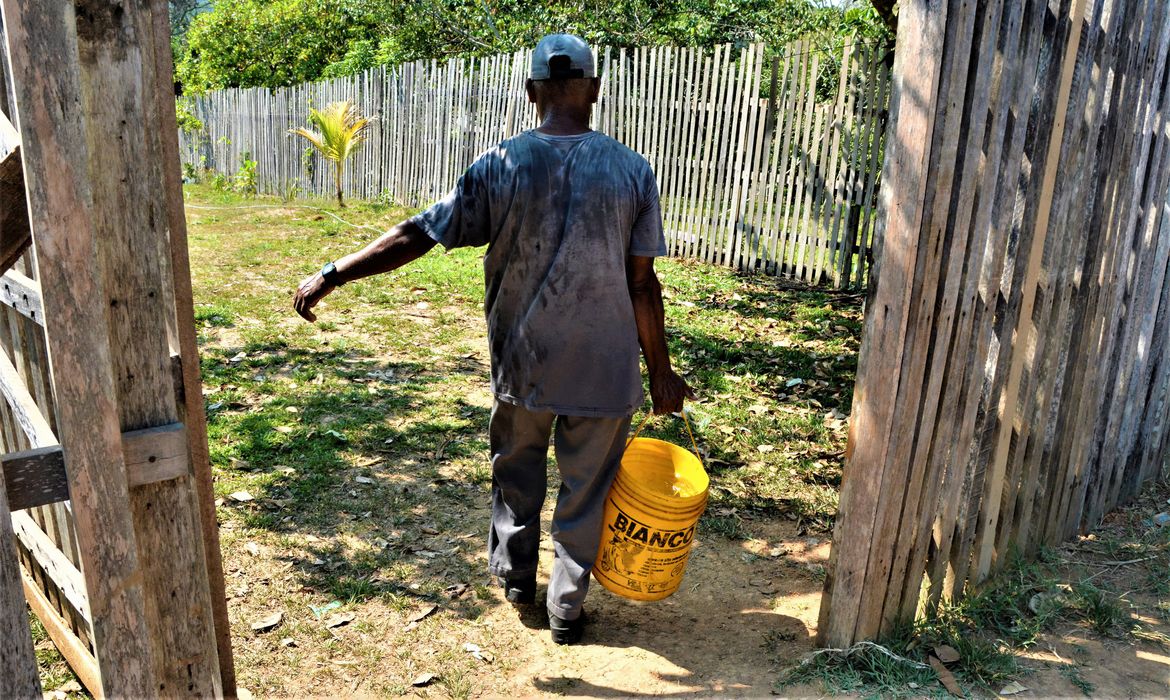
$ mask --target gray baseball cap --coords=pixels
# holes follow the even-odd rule
[[[530,74],[532,80],[538,80],[573,78],[593,78],[597,76],[592,52],[588,44],[582,38],[568,34],[550,34],[541,39],[533,52]]]

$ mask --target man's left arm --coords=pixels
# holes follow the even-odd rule
[[[650,380],[650,387],[654,413],[658,414],[678,412],[682,410],[685,398],[693,399],[695,395],[684,379],[673,371],[665,336],[664,308],[661,285],[654,269],[654,257],[630,255],[627,261],[627,283],[633,307],[639,340],[646,362]]]

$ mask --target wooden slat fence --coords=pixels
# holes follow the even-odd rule
[[[803,41],[770,53],[763,45],[717,47],[709,54],[694,48],[663,47],[602,50],[598,56],[603,84],[593,126],[646,156],[658,174],[670,253],[719,264],[843,287],[863,286],[872,256],[874,211],[888,100],[888,69],[883,51],[851,40],[832,58]],[[225,176],[234,176],[246,156],[256,161],[260,192],[287,196],[332,193],[331,176],[324,164],[288,129],[307,124],[308,108],[343,99],[353,100],[362,113],[377,117],[369,141],[348,168],[344,190],[352,197],[385,199],[420,208],[441,197],[479,153],[521,130],[536,126],[535,113],[523,90],[530,56],[520,53],[471,59],[432,60],[375,68],[355,76],[276,90],[238,89],[218,91],[193,100],[193,113],[203,122],[203,131],[181,134],[183,159],[193,169],[208,168]],[[832,90],[822,89],[831,58],[840,59]]]
[[[78,675],[89,688],[99,689],[92,624],[70,502],[60,501],[11,514],[16,534],[26,599],[56,644],[62,647]],[[0,402],[0,445],[5,453],[56,446],[56,400],[50,379],[48,357],[34,253],[30,250],[14,268],[0,277],[0,360],[3,392],[7,400]],[[32,431],[22,427],[22,423],[36,426]]]
[[[837,647],[881,635],[945,598],[970,592],[1016,552],[1028,556],[1088,528],[1170,466],[1170,70],[1170,5],[1163,0],[903,0],[879,216],[882,246],[865,328],[846,467],[819,628],[821,642]]]

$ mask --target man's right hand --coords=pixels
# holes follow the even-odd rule
[[[667,370],[657,375],[652,374],[650,378],[650,387],[653,406],[653,413],[659,415],[669,413],[677,413],[683,410],[684,399],[695,399],[695,393],[683,378],[672,370]]]
[[[308,321],[316,321],[316,315],[311,311],[319,302],[336,288],[324,280],[320,272],[316,272],[303,280],[298,287],[294,297],[294,308],[299,315]]]

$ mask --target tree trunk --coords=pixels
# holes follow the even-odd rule
[[[335,176],[336,192],[339,208],[344,208],[342,185],[343,163],[342,161],[338,161],[335,166]]]

